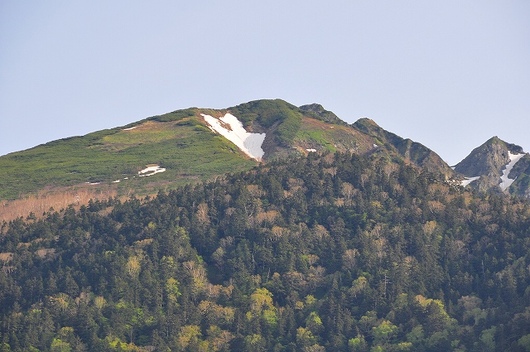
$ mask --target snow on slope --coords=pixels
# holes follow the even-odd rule
[[[141,177],[148,177],[158,173],[165,172],[167,168],[163,168],[158,165],[148,165],[146,168],[138,172],[138,176]]]
[[[229,113],[218,119],[209,115],[201,114],[207,123],[208,123],[211,130],[220,134],[232,142],[243,152],[253,158],[260,161],[265,153],[261,147],[266,136],[266,133],[250,133],[245,130],[242,123],[234,116]]]
[[[464,178],[466,179],[461,181],[461,185],[464,187],[468,185],[472,182],[479,179],[480,177],[481,176],[478,176],[474,177],[466,177]]]
[[[514,179],[507,178],[514,166],[525,154],[513,154],[509,152],[509,155],[510,161],[505,167],[503,171],[503,175],[501,177],[501,182],[499,186],[503,192],[504,191],[516,180]]]

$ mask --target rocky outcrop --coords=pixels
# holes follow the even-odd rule
[[[526,196],[530,195],[530,155],[524,152],[521,146],[508,143],[497,137],[493,137],[481,145],[474,149],[466,158],[456,165],[454,170],[458,173],[468,178],[475,177],[480,177],[476,180],[468,184],[473,188],[481,191],[487,191],[504,192],[516,195]]]

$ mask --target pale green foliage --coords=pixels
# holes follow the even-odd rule
[[[484,330],[482,332],[480,336],[480,340],[482,344],[482,350],[485,352],[491,351],[495,351],[495,335],[496,329],[497,328],[493,327],[492,328]]]
[[[316,338],[312,332],[308,329],[303,327],[299,327],[296,332],[296,341],[298,346],[302,347],[306,346],[310,346],[316,343]]]
[[[397,332],[398,331],[398,327],[387,320],[383,320],[378,326],[372,328],[372,334],[374,338],[374,342],[377,343],[385,343],[389,341]]]
[[[179,288],[179,281],[174,278],[170,278],[166,280],[166,292],[168,297],[168,301],[175,305],[177,304],[177,300],[178,298],[181,294]]]
[[[322,321],[320,317],[315,311],[311,312],[306,320],[306,327],[312,332],[316,334],[317,334],[323,330],[323,325]]]
[[[365,340],[364,336],[360,335],[358,337],[352,338],[348,341],[348,345],[349,351],[354,352],[361,352],[366,351],[368,345],[367,344]]]
[[[518,341],[519,346],[520,346],[526,350],[524,351],[528,351],[530,352],[530,334],[529,334],[522,336]]]
[[[72,350],[70,345],[69,343],[57,338],[54,338],[51,345],[50,350],[53,352],[69,352]]]

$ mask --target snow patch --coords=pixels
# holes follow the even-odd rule
[[[131,127],[123,129],[123,131],[128,131],[136,129],[138,126],[134,126],[132,127]]]
[[[501,182],[499,186],[503,192],[504,191],[516,180],[514,179],[510,179],[508,176],[516,163],[526,154],[513,154],[510,152],[508,152],[510,160],[510,161],[505,167],[503,171],[503,175],[501,177]]]
[[[149,165],[144,169],[139,171],[138,174],[139,177],[148,177],[154,175],[158,173],[165,172],[167,168],[163,168],[158,165]]]
[[[313,148],[309,148],[305,150],[308,152],[317,152],[317,150]]]
[[[470,184],[470,183],[479,179],[480,177],[481,176],[478,176],[474,177],[466,177],[464,178],[466,179],[461,181],[461,186],[465,187]]]
[[[232,116],[229,112],[219,119],[205,114],[201,114],[207,123],[208,123],[211,130],[220,134],[232,142],[242,151],[249,156],[259,161],[263,158],[264,152],[261,147],[266,136],[266,133],[250,133],[245,130],[242,123],[233,115]]]

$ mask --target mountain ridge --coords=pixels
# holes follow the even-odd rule
[[[310,153],[345,152],[388,159],[398,163],[407,163],[439,175],[446,180],[467,178],[482,175],[482,180],[470,182],[470,187],[482,191],[495,191],[495,184],[503,174],[499,167],[508,163],[507,151],[522,152],[522,147],[501,141],[497,136],[489,140],[492,147],[479,153],[475,151],[453,169],[435,152],[422,144],[399,136],[382,128],[373,120],[363,117],[350,125],[318,103],[296,106],[280,99],[252,101],[224,109],[213,109],[192,107],[146,118],[126,125],[53,141],[22,151],[0,156],[0,198],[4,203],[0,216],[14,200],[48,198],[68,193],[69,201],[62,199],[60,203],[40,202],[40,207],[30,211],[41,213],[51,207],[63,207],[68,204],[86,204],[90,198],[99,199],[110,196],[153,195],[160,189],[171,189],[193,182],[203,181],[229,173],[248,170],[262,162],[268,162],[294,156],[302,156]],[[242,124],[245,133],[266,135],[262,144],[263,154],[259,161],[246,154],[238,146],[214,129],[204,118],[208,116],[232,130],[230,125],[218,120],[229,113]],[[507,176],[507,180],[518,178],[508,189],[511,194],[530,197],[530,157],[524,155]],[[492,152],[494,162],[486,165],[484,170],[470,169],[468,165],[483,163]],[[142,172],[148,168],[160,167],[156,174]]]

